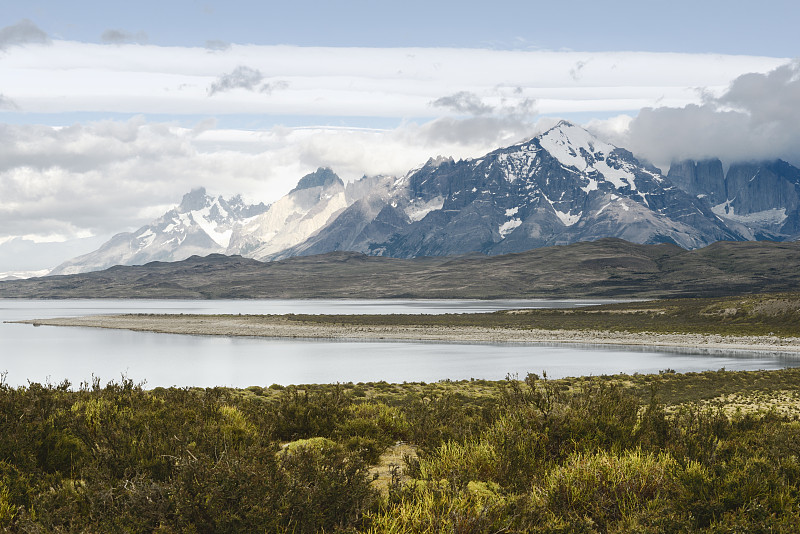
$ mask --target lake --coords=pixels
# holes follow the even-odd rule
[[[65,379],[76,385],[97,375],[103,382],[120,379],[123,375],[150,388],[160,386],[222,386],[245,387],[254,385],[380,381],[398,382],[476,379],[498,380],[509,374],[546,373],[551,377],[629,373],[653,373],[668,368],[681,372],[725,369],[732,370],[773,369],[800,366],[797,355],[762,352],[691,351],[624,347],[496,343],[453,343],[232,338],[162,334],[83,328],[50,327],[0,323],[0,372],[5,372],[5,382],[15,387],[29,382],[58,383]],[[507,309],[549,307],[574,307],[613,301],[583,300],[213,300],[9,300],[0,300],[0,321],[113,313],[240,313],[244,314],[307,313],[329,314],[392,313],[473,313]]]

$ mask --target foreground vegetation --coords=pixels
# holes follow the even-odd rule
[[[232,389],[145,389],[130,382],[84,384],[73,390],[68,383],[13,388],[0,382],[0,529],[24,532],[529,532],[795,532],[800,519],[800,369],[775,371],[603,376],[553,380],[534,375],[497,382],[478,381],[397,384],[379,383]]]

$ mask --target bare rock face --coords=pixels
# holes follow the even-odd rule
[[[707,203],[708,207],[732,229],[742,235],[745,239],[792,240],[800,238],[800,170],[783,161],[737,162],[732,164],[722,180],[722,166],[720,160],[709,160],[702,162],[687,160],[672,165],[667,177],[677,186]]]
[[[715,158],[696,162],[692,160],[685,160],[671,165],[667,178],[684,191],[691,195],[701,198],[706,198],[713,205],[728,198],[723,194],[726,188],[722,162]]]

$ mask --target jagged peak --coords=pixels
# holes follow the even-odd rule
[[[320,167],[315,171],[304,176],[300,179],[296,187],[290,191],[290,194],[298,191],[315,187],[325,187],[337,183],[343,186],[344,184],[342,180],[329,167]]]
[[[423,167],[437,168],[441,165],[446,163],[450,163],[454,162],[453,158],[439,155],[433,159],[433,157],[429,158]]]
[[[582,127],[565,120],[561,120],[554,126],[538,136],[540,141],[550,140],[559,144],[585,148],[592,152],[598,151],[609,152],[617,148],[617,147],[603,141],[586,129]]]
[[[192,190],[184,195],[179,206],[179,211],[184,212],[199,210],[204,208],[207,204],[209,198],[204,187],[199,187]]]

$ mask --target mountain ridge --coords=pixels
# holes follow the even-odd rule
[[[800,284],[800,242],[717,242],[701,249],[685,250],[673,244],[640,245],[613,238],[533,249],[525,252],[491,256],[476,254],[411,258],[407,259],[365,255],[360,253],[343,251],[264,262],[238,256],[215,254],[204,257],[194,256],[178,262],[152,262],[142,266],[116,266],[103,271],[0,282],[0,298],[429,298],[640,298],[737,295],[758,292],[796,291]]]
[[[697,249],[722,240],[792,240],[800,237],[800,171],[785,162],[735,163],[724,176],[720,160],[675,162],[666,176],[657,168],[636,158],[631,152],[602,141],[583,128],[562,120],[550,129],[523,142],[491,151],[482,157],[456,161],[451,158],[431,158],[423,165],[399,177],[373,176],[345,184],[330,168],[322,167],[300,179],[296,187],[270,206],[259,205],[237,220],[219,223],[204,189],[186,194],[176,212],[208,211],[184,225],[180,252],[159,234],[176,215],[171,211],[152,225],[153,238],[145,227],[132,234],[117,236],[94,252],[67,262],[53,271],[53,275],[103,268],[115,263],[132,264],[213,253],[238,254],[265,261],[345,250],[371,255],[405,258],[479,253],[493,255],[526,251],[530,249],[614,237],[641,244],[672,243],[686,249]],[[148,251],[143,239],[157,240],[166,249]]]

